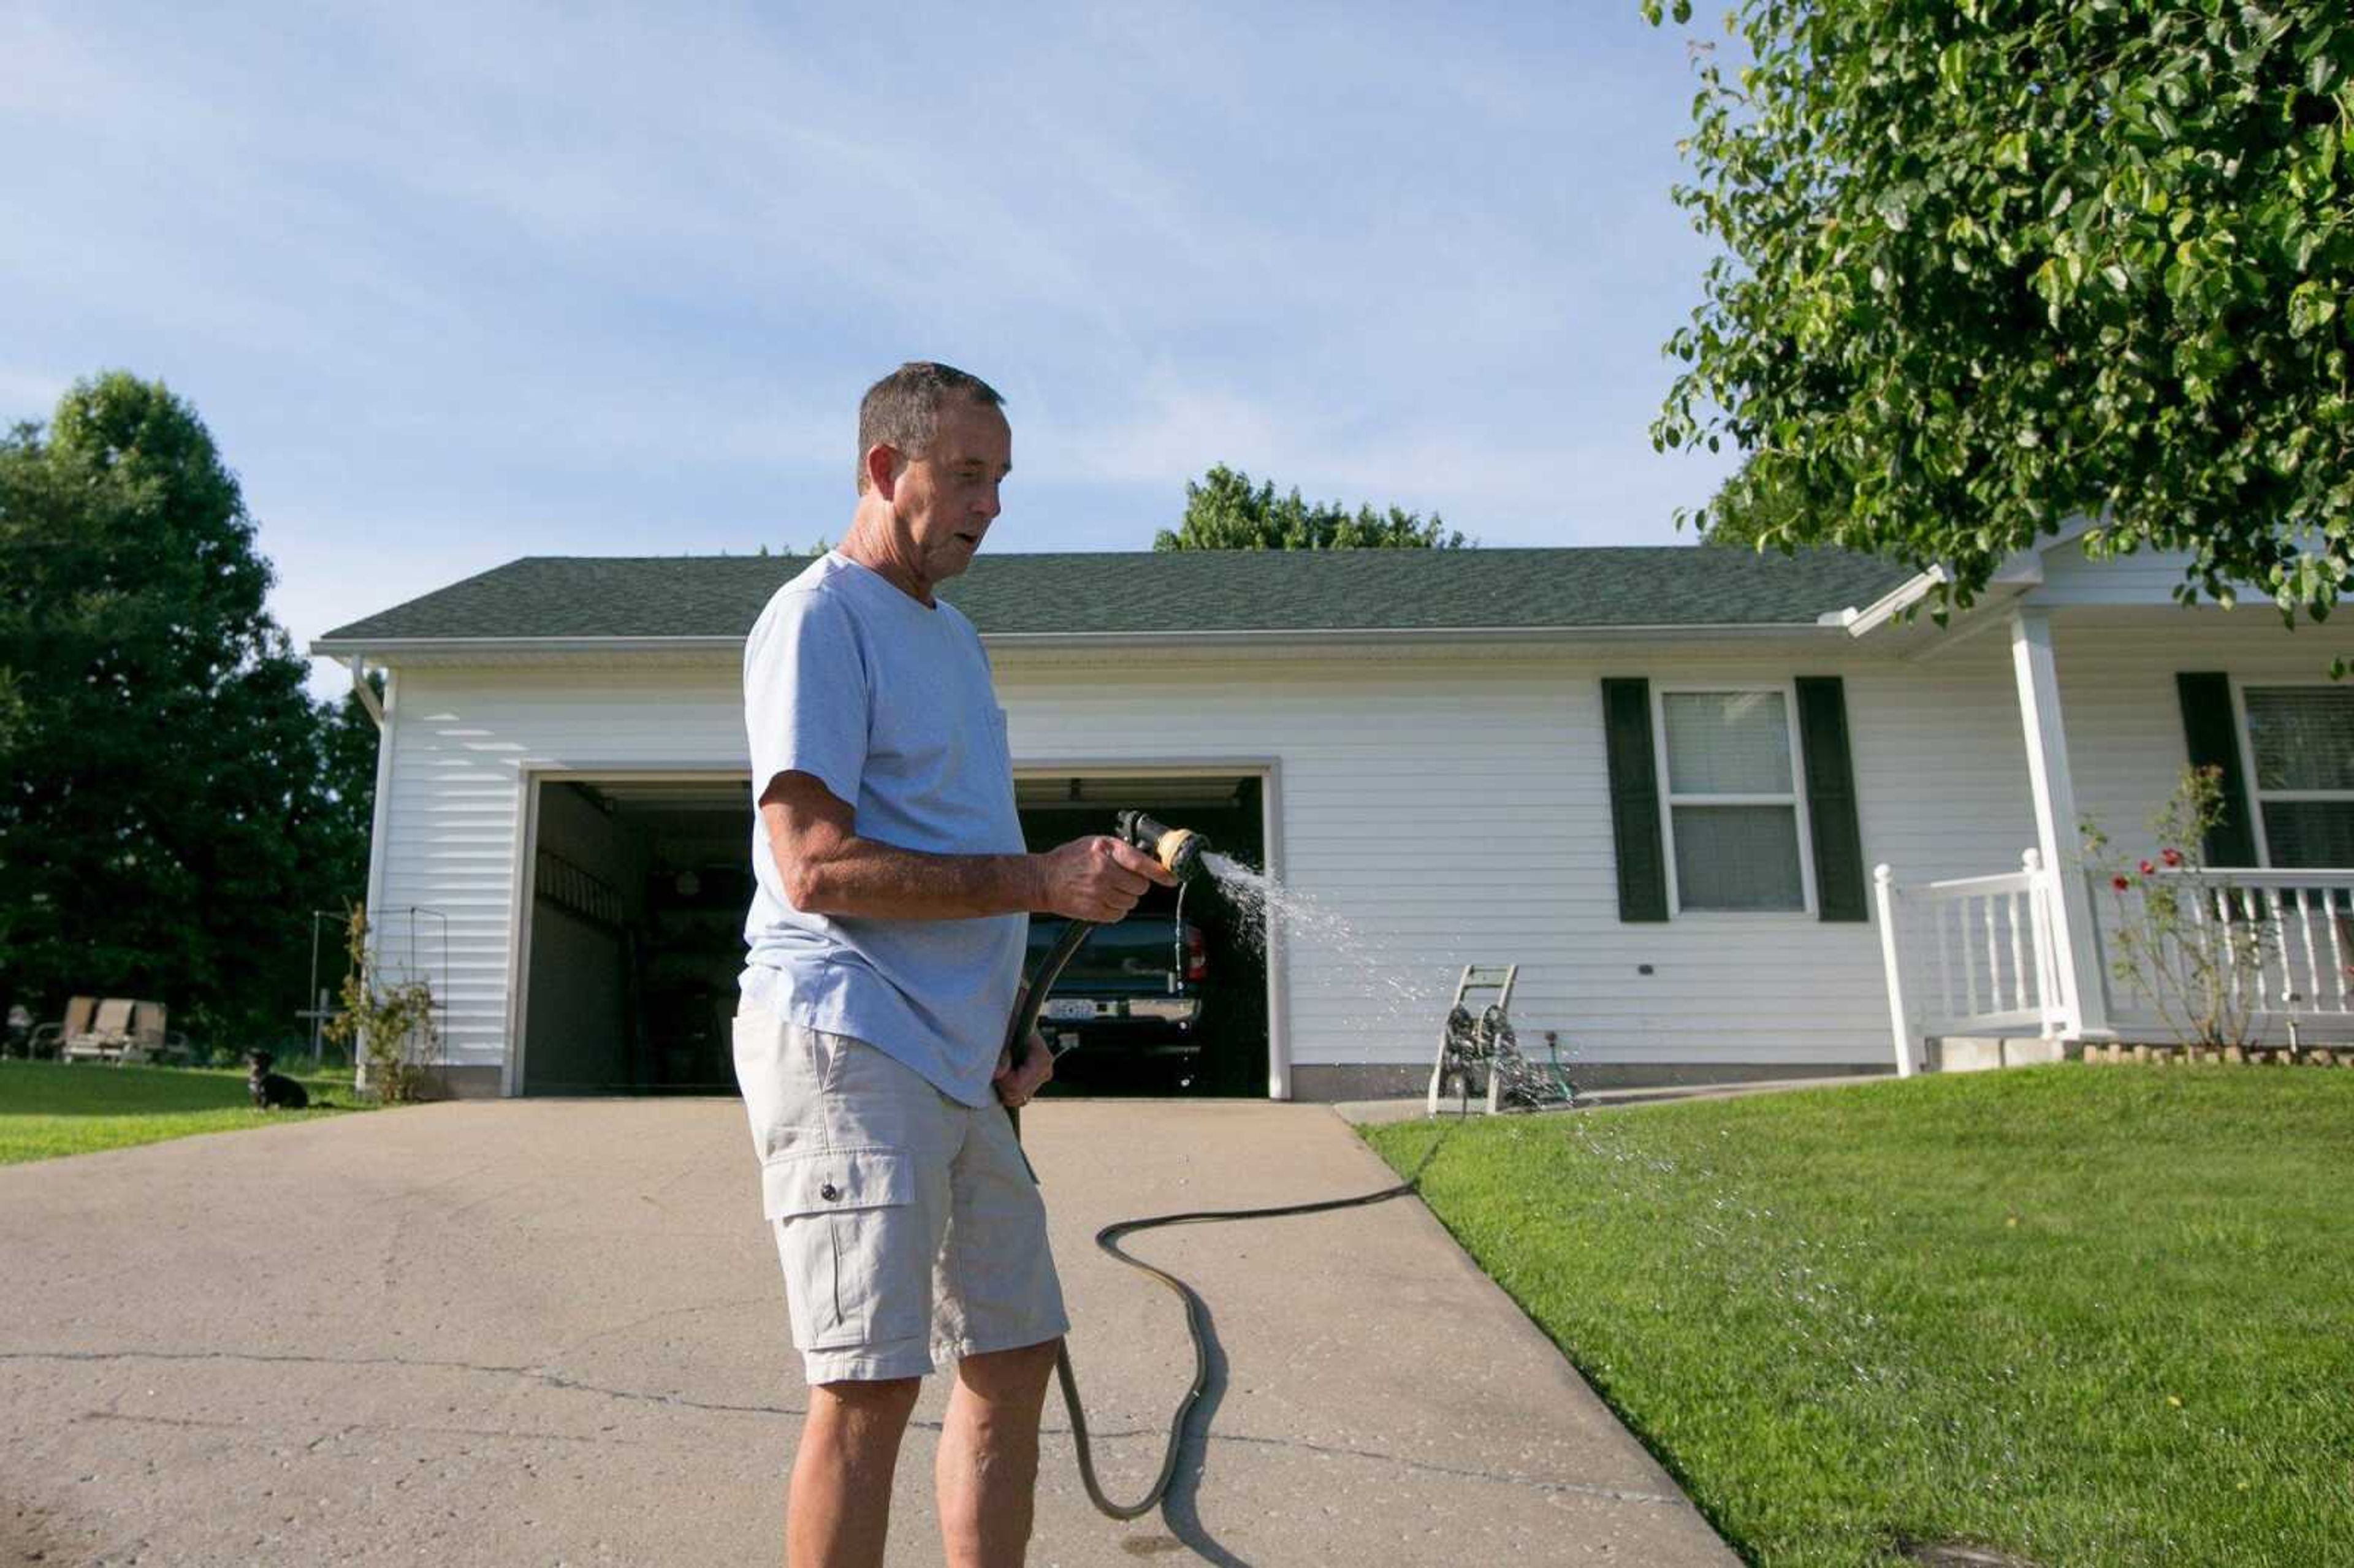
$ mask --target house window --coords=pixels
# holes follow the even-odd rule
[[[2256,803],[2270,865],[2285,868],[2336,868],[2354,865],[2354,692],[2334,686],[2244,687],[2243,693]]]
[[[1659,715],[1676,906],[1678,911],[1802,911],[1808,907],[1789,700],[1781,690],[1662,691]]]

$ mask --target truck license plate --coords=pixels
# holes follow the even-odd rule
[[[1046,1017],[1058,1020],[1092,1020],[1096,1015],[1096,1004],[1089,999],[1062,999],[1049,998],[1044,1011]]]

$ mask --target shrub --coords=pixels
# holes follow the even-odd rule
[[[362,1063],[367,1088],[386,1102],[401,1102],[421,1098],[438,1042],[430,985],[422,979],[387,983],[380,979],[365,908],[355,905],[347,922],[346,950],[350,962],[341,991],[339,1012],[324,1024],[323,1034],[340,1044],[352,1044]]]
[[[2139,859],[2116,853],[2100,826],[2088,820],[2083,827],[2086,863],[2105,879],[2115,916],[2108,934],[2112,973],[2148,1006],[2180,1045],[2208,1047],[2248,1045],[2254,1038],[2266,963],[2279,935],[2254,890],[2235,888],[2207,873],[2200,846],[2224,813],[2219,768],[2187,768],[2172,795],[2148,822],[2157,848]]]

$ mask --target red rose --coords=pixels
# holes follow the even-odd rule
[[[2129,886],[2128,879],[2125,875],[2120,874],[2113,877],[2113,888],[2121,893],[2127,890]]]
[[[2155,874],[2156,867],[2151,861],[2145,859],[2139,863],[2138,869],[2143,875],[2151,875]]]
[[[2172,848],[2167,848],[2161,852],[2161,859],[2168,867],[2179,867],[2182,863],[2183,857],[2179,850]]]

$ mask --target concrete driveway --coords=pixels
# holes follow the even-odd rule
[[[208,1137],[0,1171],[0,1564],[763,1564],[779,1561],[785,1476],[804,1400],[740,1107],[732,1100],[464,1102]],[[1034,1563],[1469,1564],[1552,1562],[1730,1565],[1735,1559],[1572,1371],[1415,1202],[1315,1217],[1175,1229],[1129,1245],[1200,1287],[1214,1311],[1220,1375],[1205,1433],[1192,1441],[1170,1506],[1128,1526],[1097,1517],[1081,1493],[1059,1403],[1051,1398]],[[1386,1185],[1389,1172],[1328,1109],[1259,1104],[1044,1102],[1025,1118],[1074,1317],[1073,1351],[1114,1495],[1134,1496],[1150,1478],[1191,1360],[1176,1300],[1092,1248],[1095,1227],[1132,1213],[1302,1201]],[[903,1458],[891,1563],[938,1563],[928,1472],[943,1391],[935,1378]]]

